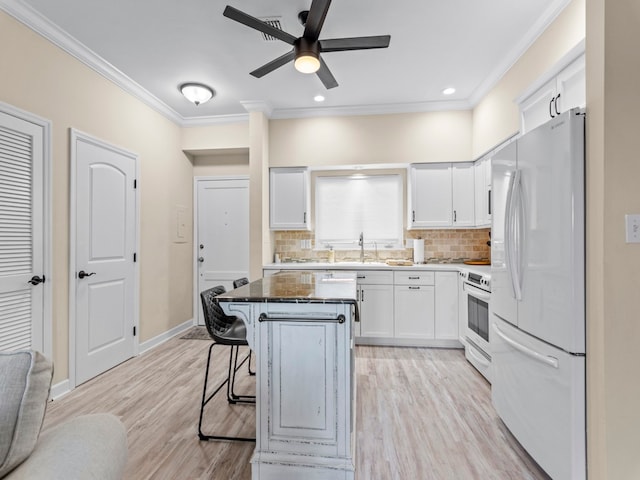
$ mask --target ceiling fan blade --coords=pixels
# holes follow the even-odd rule
[[[227,6],[222,14],[226,17],[236,21],[261,32],[279,39],[291,45],[295,42],[296,37],[274,27],[266,23],[231,6]]]
[[[260,78],[282,66],[291,61],[295,59],[295,52],[292,50],[253,71],[249,73],[255,77]]]
[[[316,73],[324,85],[326,89],[336,88],[338,84],[328,67],[322,58],[320,58],[320,63],[321,65],[319,69]]]
[[[347,38],[319,40],[321,52],[331,52],[353,50],[357,50],[383,48],[388,48],[390,41],[390,35],[384,35],[380,36],[359,37]]]
[[[324,22],[331,2],[331,0],[313,0],[307,17],[303,36],[312,42],[318,40]]]

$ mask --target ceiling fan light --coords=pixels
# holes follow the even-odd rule
[[[320,62],[318,58],[313,56],[314,55],[307,54],[299,56],[295,60],[294,65],[297,70],[302,73],[314,73],[318,71],[320,67]]]
[[[207,86],[202,84],[196,83],[185,83],[179,87],[181,92],[186,98],[197,106],[210,100],[215,94],[214,90]]]

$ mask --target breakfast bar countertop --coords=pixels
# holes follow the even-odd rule
[[[216,300],[220,302],[253,302],[276,303],[325,303],[356,304],[356,273],[351,271],[335,272],[294,270],[262,278],[243,286],[217,296]]]

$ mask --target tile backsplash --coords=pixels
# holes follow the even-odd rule
[[[424,261],[444,261],[452,259],[488,259],[490,255],[490,247],[486,244],[490,239],[490,228],[480,229],[420,230],[405,230],[405,239],[424,239]],[[315,250],[314,232],[304,231],[275,231],[275,251],[283,262],[290,261],[316,261],[321,262],[328,261],[329,255],[328,250]],[[404,259],[413,260],[413,247],[397,250],[380,249],[377,253],[372,250],[365,250],[365,257],[370,260],[380,261]],[[335,255],[335,261],[342,261],[359,260],[360,250],[336,250]],[[303,243],[311,248],[302,248]]]

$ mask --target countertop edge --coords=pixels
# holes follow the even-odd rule
[[[263,266],[263,270],[341,270],[356,271],[369,270],[392,271],[413,271],[417,270],[422,271],[467,271],[477,273],[483,275],[490,275],[491,271],[491,265],[481,266],[458,263],[440,264],[422,264],[407,266],[396,266],[384,264],[374,264],[334,263],[308,262],[306,263],[276,263],[268,264]]]

